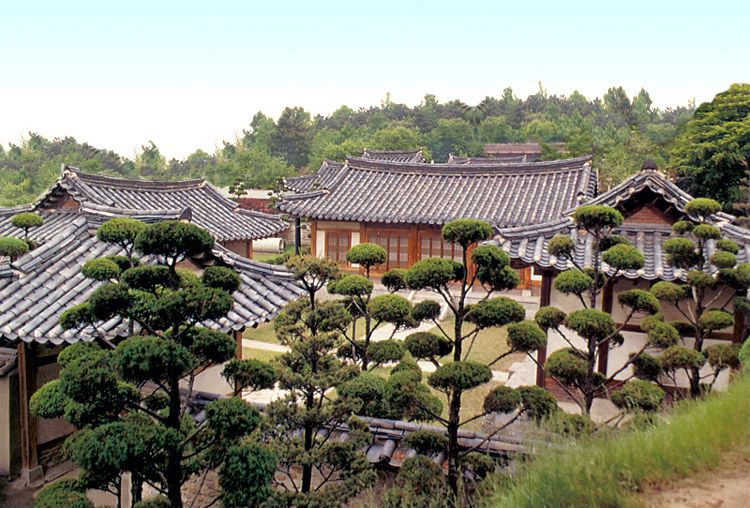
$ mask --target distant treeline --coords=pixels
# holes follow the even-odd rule
[[[487,97],[479,105],[469,106],[458,100],[440,104],[434,95],[426,94],[421,104],[411,107],[391,101],[389,95],[377,106],[356,110],[343,106],[327,116],[312,116],[301,107],[287,107],[276,121],[258,111],[243,134],[211,154],[198,149],[183,160],[167,160],[151,141],[131,160],[106,149],[98,149],[69,137],[49,140],[33,132],[19,144],[0,145],[0,205],[7,206],[31,202],[56,179],[62,162],[90,172],[141,178],[173,180],[202,177],[219,186],[227,186],[240,179],[250,188],[268,188],[280,177],[316,170],[324,158],[341,160],[347,155],[356,155],[365,148],[387,150],[411,149],[422,146],[427,160],[445,162],[450,153],[462,156],[482,156],[484,144],[531,141],[566,144],[566,153],[548,149],[544,157],[551,158],[593,154],[604,187],[608,187],[636,171],[648,156],[661,167],[666,165],[671,144],[693,114],[694,104],[661,110],[654,107],[648,93],[643,89],[631,99],[621,87],[610,88],[602,98],[589,99],[576,91],[568,97],[548,94],[541,86],[538,92],[521,100],[508,87],[499,98]]]

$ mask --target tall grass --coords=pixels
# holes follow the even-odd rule
[[[606,436],[581,440],[562,447],[553,447],[539,452],[535,458],[521,465],[515,479],[503,485],[498,484],[487,502],[488,506],[506,508],[550,508],[559,507],[582,508],[613,508],[639,506],[638,500],[633,495],[647,482],[672,479],[698,470],[712,468],[718,464],[722,452],[750,443],[750,376],[745,375],[738,378],[726,393],[714,393],[703,400],[687,402],[675,407],[664,422],[645,428],[610,433]]]

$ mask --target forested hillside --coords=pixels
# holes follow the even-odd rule
[[[643,89],[631,99],[621,87],[610,88],[602,98],[588,99],[576,91],[570,97],[550,95],[540,85],[540,91],[523,99],[516,97],[510,88],[505,89],[500,98],[488,97],[478,105],[469,106],[457,100],[440,104],[434,95],[426,95],[419,106],[411,107],[393,102],[388,97],[378,106],[356,110],[343,106],[327,116],[312,116],[302,108],[287,107],[276,121],[258,111],[242,135],[211,154],[198,149],[183,160],[167,160],[154,143],[148,142],[132,161],[104,148],[96,148],[72,138],[49,140],[33,132],[20,143],[0,146],[0,206],[10,206],[32,201],[58,176],[61,163],[77,166],[86,171],[141,178],[176,179],[202,177],[219,186],[229,185],[239,178],[249,187],[262,188],[271,186],[278,177],[316,170],[323,158],[340,160],[363,149],[408,149],[423,146],[426,159],[445,162],[449,153],[464,156],[482,156],[485,143],[536,141],[543,143],[565,143],[568,153],[562,156],[555,150],[548,150],[546,157],[575,156],[592,153],[604,187],[612,185],[638,169],[646,157],[652,157],[661,168],[666,165],[673,140],[692,116],[694,104],[682,105],[662,111],[654,107],[648,93]]]

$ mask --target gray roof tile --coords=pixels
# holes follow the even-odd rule
[[[283,196],[278,205],[279,209],[292,215],[317,219],[365,222],[442,224],[458,218],[473,218],[486,221],[494,225],[508,227],[545,222],[562,216],[563,211],[577,206],[581,200],[593,197],[596,187],[596,173],[592,170],[589,157],[548,162],[517,164],[436,164],[387,162],[350,157],[345,164],[337,166],[325,162],[319,173],[314,176],[320,184],[318,191],[309,185],[309,177],[302,186],[297,181],[287,182],[290,189],[302,193]]]

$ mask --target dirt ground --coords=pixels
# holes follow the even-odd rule
[[[716,469],[684,478],[665,484],[651,485],[646,488],[641,498],[645,506],[649,508],[746,508],[750,507],[750,448],[739,452],[733,452],[724,456],[720,464]]]

